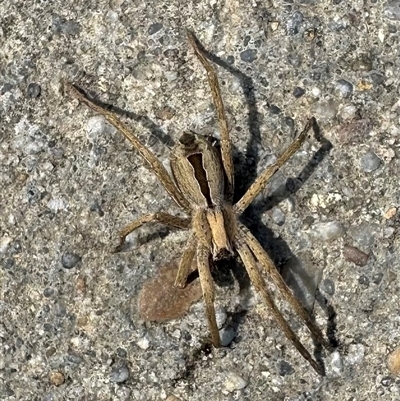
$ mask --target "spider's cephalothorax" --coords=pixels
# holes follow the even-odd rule
[[[206,138],[193,132],[186,132],[181,137],[178,144],[173,149],[170,161],[172,173],[178,188],[186,197],[193,212],[191,225],[195,235],[201,243],[211,251],[214,261],[233,255],[233,243],[237,230],[236,223],[231,204],[226,202],[225,183],[225,176],[220,151]]]
[[[206,57],[194,34],[189,33],[188,38],[198,58],[206,70],[220,126],[220,148],[215,146],[203,136],[190,132],[184,133],[172,151],[171,160],[172,177],[153,153],[110,111],[90,100],[81,89],[71,84],[66,85],[67,89],[77,98],[97,112],[101,114],[127,138],[144,159],[172,198],[189,217],[183,218],[162,212],[144,215],[126,226],[120,233],[120,249],[129,233],[149,222],[157,222],[189,230],[188,240],[182,255],[175,282],[177,287],[184,287],[194,258],[196,257],[199,276],[204,298],[212,341],[215,346],[221,346],[220,337],[215,315],[214,300],[214,285],[210,270],[210,261],[230,256],[235,250],[243,262],[251,281],[262,297],[279,326],[301,354],[320,375],[325,371],[302,344],[275,304],[260,270],[273,282],[306,325],[316,340],[329,350],[331,346],[305,310],[286,285],[271,259],[251,232],[239,221],[239,217],[261,191],[272,176],[299,148],[306,138],[309,130],[316,121],[312,118],[297,138],[281,155],[273,165],[269,166],[258,176],[239,201],[233,205],[234,175],[232,157],[232,147],[222,99],[216,73]]]

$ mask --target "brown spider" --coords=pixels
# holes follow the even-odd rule
[[[173,150],[170,160],[172,178],[158,159],[113,113],[94,103],[78,87],[66,83],[67,88],[75,97],[100,114],[123,134],[147,162],[149,166],[172,198],[187,214],[189,218],[183,218],[160,212],[143,216],[126,226],[120,233],[120,250],[128,234],[145,224],[153,221],[191,231],[181,258],[175,282],[176,287],[185,287],[191,264],[195,256],[206,309],[209,327],[213,344],[218,348],[221,344],[214,310],[214,285],[210,270],[210,261],[233,256],[236,249],[254,286],[260,293],[280,327],[301,354],[319,374],[324,375],[323,369],[302,344],[275,304],[258,267],[259,265],[278,288],[297,314],[304,322],[316,340],[330,351],[331,346],[305,310],[292,293],[280,275],[271,259],[251,232],[239,221],[239,217],[262,190],[273,175],[299,148],[306,138],[308,131],[315,122],[312,117],[297,139],[288,147],[274,164],[266,168],[256,179],[239,201],[233,205],[234,173],[232,158],[232,147],[217,75],[202,51],[193,33],[189,32],[188,39],[196,55],[206,70],[214,104],[217,112],[221,133],[220,150],[208,139],[193,132],[184,132]]]

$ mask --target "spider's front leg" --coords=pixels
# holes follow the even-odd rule
[[[313,116],[308,121],[305,127],[298,137],[294,140],[275,162],[275,163],[265,169],[256,179],[239,201],[234,206],[234,211],[240,215],[263,189],[271,178],[288,160],[291,157],[296,153],[305,140],[310,129],[317,122]]]

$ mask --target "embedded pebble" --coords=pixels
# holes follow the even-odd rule
[[[75,267],[81,260],[81,256],[73,252],[69,252],[67,251],[62,255],[61,260],[62,266],[67,269],[71,269]]]
[[[341,375],[343,371],[343,363],[342,358],[339,352],[337,351],[336,351],[332,353],[331,357],[331,361],[330,365],[328,365],[330,369],[329,368],[330,372],[329,373],[336,377],[342,376]]]
[[[365,54],[361,54],[353,63],[352,65],[352,69],[355,71],[368,71],[372,70],[373,65],[371,60],[369,56]]]
[[[59,15],[57,14],[53,14],[52,19],[52,29],[54,33],[59,34],[71,35],[72,36],[77,35],[80,31],[80,24],[77,22],[73,20],[67,20]]]
[[[234,327],[230,326],[226,327],[228,328],[223,328],[223,329],[219,331],[221,341],[221,345],[224,347],[225,347],[232,343],[232,342],[235,338],[237,334],[237,332]]]
[[[89,119],[86,124],[86,130],[88,139],[92,142],[94,142],[97,138],[103,134],[113,133],[114,129],[114,128],[108,124],[107,124],[105,119],[101,116],[94,116],[90,118]]]
[[[322,119],[328,120],[333,118],[336,116],[337,112],[337,106],[335,102],[331,99],[326,100],[318,101],[314,107],[314,112]]]
[[[344,248],[343,253],[344,259],[355,264],[359,266],[365,266],[367,263],[369,258],[369,254],[365,253],[357,248],[349,245],[345,245]]]
[[[297,11],[292,14],[290,18],[287,22],[286,25],[286,29],[287,33],[289,36],[293,36],[299,33],[304,18],[302,13],[299,11]]]
[[[325,279],[320,283],[319,287],[320,289],[329,295],[334,295],[335,291],[335,286],[334,282],[330,279]]]
[[[124,382],[129,378],[130,374],[128,367],[125,364],[121,364],[114,367],[113,367],[112,371],[110,375],[110,381],[116,383],[120,383]]]
[[[282,226],[285,222],[285,215],[279,207],[274,207],[271,214],[271,219],[272,217],[273,222],[280,226]]]
[[[335,93],[339,96],[343,98],[348,98],[353,92],[353,85],[349,82],[348,81],[343,79],[339,79],[336,83],[335,88]]]
[[[226,379],[224,384],[227,391],[230,392],[243,389],[244,388],[248,385],[248,381],[243,378],[236,373],[232,371],[229,371],[225,373],[226,375]]]
[[[348,105],[341,108],[340,112],[340,116],[342,120],[350,120],[355,118],[356,117],[357,109],[354,105]]]
[[[51,372],[49,376],[50,383],[56,386],[60,386],[61,385],[65,382],[65,378],[62,372]]]
[[[250,63],[256,60],[257,58],[257,50],[255,49],[248,49],[240,53],[240,57],[242,61]]]
[[[144,350],[148,349],[150,345],[149,341],[147,337],[143,337],[137,341],[137,345],[142,349]]]
[[[373,151],[369,151],[361,157],[360,164],[361,167],[363,171],[367,172],[371,172],[377,170],[381,164],[381,160]]]
[[[399,347],[393,351],[393,352],[389,354],[388,359],[388,366],[391,373],[400,377],[400,347]]]
[[[284,376],[291,375],[294,371],[294,369],[287,361],[281,360],[278,365],[279,373],[280,376]]]
[[[400,21],[400,1],[398,0],[392,0],[394,1],[390,1],[385,4],[383,12],[386,17],[391,20],[393,20]]]
[[[332,241],[337,239],[341,237],[345,234],[345,230],[342,224],[336,221],[331,222],[325,222],[316,224],[312,226],[311,230],[311,234],[314,239],[325,241]]]
[[[295,98],[299,98],[305,94],[305,90],[304,89],[300,87],[296,87],[293,91],[293,95]]]
[[[360,363],[364,359],[365,351],[365,346],[362,344],[350,344],[349,346],[347,355],[345,357],[346,362],[351,365],[361,364]]]
[[[395,216],[397,212],[397,208],[395,207],[390,207],[384,214],[384,218],[387,219],[391,219]]]
[[[41,87],[39,84],[35,83],[30,83],[27,88],[27,96],[30,98],[36,98],[40,96],[41,92]]]
[[[152,35],[160,31],[163,27],[164,26],[160,23],[152,23],[148,29],[148,34],[151,35]]]
[[[0,254],[5,253],[9,245],[12,241],[11,237],[9,237],[6,235],[0,239]]]
[[[382,85],[385,81],[385,76],[379,73],[374,72],[370,74],[370,77],[372,81],[375,85]]]

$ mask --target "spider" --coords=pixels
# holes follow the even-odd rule
[[[204,299],[211,339],[215,347],[222,346],[216,320],[214,304],[215,290],[210,268],[213,261],[233,256],[237,252],[245,267],[252,283],[261,295],[281,330],[319,375],[324,375],[324,370],[303,345],[275,304],[259,268],[269,277],[308,328],[314,338],[327,349],[331,351],[330,344],[285,283],[270,257],[247,227],[240,222],[239,218],[243,212],[263,189],[269,180],[300,147],[305,140],[308,132],[315,122],[314,118],[310,119],[301,133],[273,164],[268,167],[258,176],[239,201],[233,204],[234,181],[234,169],[232,157],[232,145],[217,76],[215,70],[204,54],[201,46],[192,32],[188,32],[188,40],[196,55],[206,71],[219,123],[220,133],[220,147],[215,147],[215,140],[192,132],[184,132],[173,149],[170,159],[172,177],[154,154],[110,111],[95,103],[77,86],[67,83],[66,88],[72,95],[100,114],[123,134],[146,161],[150,169],[157,177],[171,197],[189,217],[183,218],[163,212],[144,215],[123,228],[120,234],[120,249],[130,233],[147,223],[156,222],[177,228],[189,230],[189,236],[180,261],[174,286],[185,288],[192,261],[196,257],[199,277]]]

